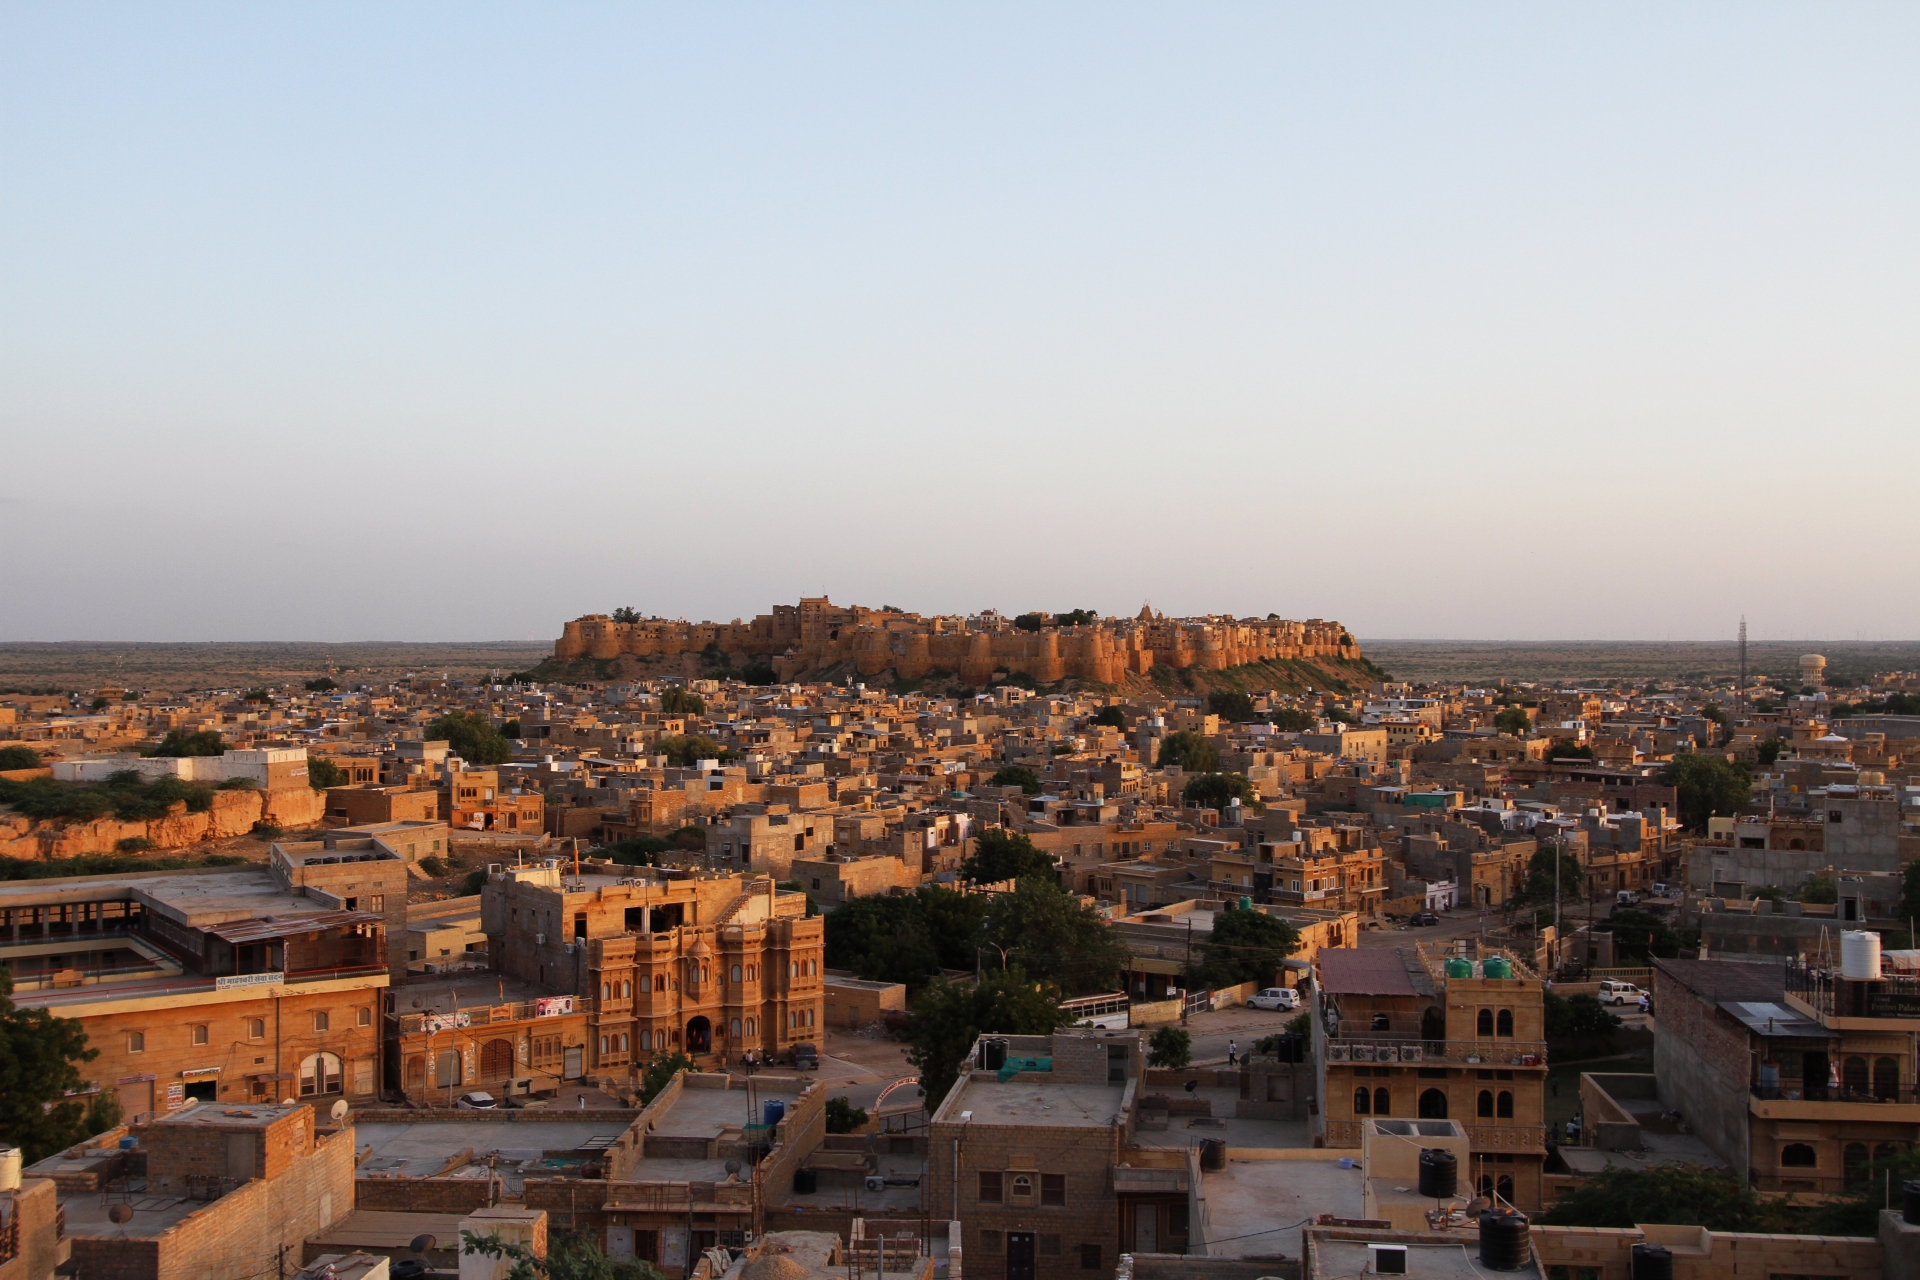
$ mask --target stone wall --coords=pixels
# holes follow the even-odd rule
[[[119,841],[131,838],[147,839],[158,851],[187,849],[204,842],[243,836],[264,820],[285,828],[317,825],[324,815],[325,794],[303,786],[272,791],[248,790],[215,791],[208,812],[188,812],[184,802],[177,802],[165,818],[125,821],[109,818],[86,822],[35,821],[11,815],[0,816],[0,855],[29,860],[46,860],[114,852]]]

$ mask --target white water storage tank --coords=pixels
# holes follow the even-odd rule
[[[18,1191],[21,1183],[22,1163],[22,1153],[19,1148],[11,1146],[0,1146],[0,1192]]]
[[[1842,931],[1841,942],[1842,977],[1849,980],[1877,981],[1882,978],[1881,959],[1881,940],[1879,934],[1866,931]]]

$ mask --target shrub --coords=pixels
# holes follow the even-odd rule
[[[1101,709],[1092,716],[1089,721],[1090,725],[1110,727],[1121,729],[1125,728],[1125,717],[1120,707],[1109,705]]]
[[[479,894],[483,891],[488,879],[488,873],[485,868],[478,868],[468,873],[463,880],[460,887],[460,896],[471,896]]]
[[[1018,765],[1007,765],[997,770],[990,780],[990,784],[996,786],[1019,786],[1025,794],[1031,795],[1038,794],[1042,789],[1041,780],[1032,769]]]
[[[492,765],[503,763],[511,759],[512,747],[485,717],[472,712],[455,712],[441,717],[429,725],[425,733],[425,738],[447,740],[451,751],[469,764]]]
[[[122,854],[135,854],[151,850],[156,847],[152,839],[142,836],[120,838],[115,845],[115,852]]]
[[[12,745],[0,748],[0,771],[28,769],[36,769],[42,767],[42,760],[38,753],[25,746]]]
[[[231,791],[255,789],[256,785],[253,779],[246,777],[235,777],[224,780],[216,785],[215,790]]]
[[[338,689],[338,683],[329,677],[324,676],[305,682],[304,687],[308,692],[331,692]]]
[[[323,758],[309,757],[308,765],[309,773],[309,785],[312,789],[319,790],[347,785],[349,780],[347,772],[332,761]]]
[[[1157,763],[1158,767],[1164,768],[1170,765],[1177,765],[1187,773],[1207,773],[1216,770],[1219,764],[1218,750],[1203,736],[1193,731],[1182,731],[1171,734],[1163,740]]]
[[[279,839],[282,834],[282,828],[277,824],[263,819],[255,823],[252,829],[252,835],[266,841],[273,841]]]
[[[705,713],[706,705],[703,698],[682,688],[674,687],[667,690],[661,695],[660,706],[663,715],[697,715]]]
[[[207,757],[223,755],[227,747],[221,735],[215,730],[186,731],[177,728],[168,731],[160,743],[145,754],[154,757]]]
[[[850,1134],[868,1123],[869,1117],[865,1109],[852,1107],[848,1098],[842,1096],[828,1099],[825,1105],[825,1131],[830,1134]]]
[[[419,859],[419,867],[433,878],[445,877],[448,873],[449,869],[445,861],[436,855],[431,854]]]
[[[1309,732],[1315,728],[1317,720],[1312,714],[1297,708],[1281,708],[1271,713],[1269,719],[1277,728],[1284,732]]]
[[[1177,1070],[1186,1067],[1191,1061],[1191,1037],[1189,1032],[1179,1027],[1168,1025],[1155,1030],[1149,1041],[1148,1065],[1157,1068]]]

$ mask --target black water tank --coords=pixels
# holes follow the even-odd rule
[[[1418,1166],[1418,1192],[1422,1198],[1445,1199],[1455,1195],[1458,1187],[1458,1160],[1453,1152],[1445,1149],[1430,1148],[1421,1150]]]
[[[1903,1183],[1903,1220],[1910,1225],[1920,1225],[1920,1180],[1913,1180]]]
[[[793,1183],[794,1194],[805,1195],[816,1193],[817,1189],[817,1174],[815,1170],[807,1168],[800,1168],[795,1171]]]
[[[1200,1165],[1203,1170],[1214,1171],[1224,1169],[1226,1162],[1226,1144],[1223,1139],[1207,1138],[1200,1142]]]
[[[1008,1042],[1004,1039],[986,1039],[982,1041],[981,1064],[983,1069],[997,1071],[1005,1064],[1008,1050]]]
[[[390,1274],[393,1280],[422,1280],[426,1272],[425,1264],[415,1259],[402,1259],[392,1264]]]
[[[1673,1280],[1672,1255],[1667,1248],[1654,1244],[1635,1244],[1631,1250],[1630,1271],[1632,1280]]]
[[[1480,1246],[1480,1262],[1487,1268],[1500,1271],[1517,1271],[1527,1269],[1531,1264],[1529,1220],[1517,1212],[1490,1212],[1482,1213],[1479,1222]]]
[[[1306,1062],[1306,1047],[1303,1037],[1288,1033],[1281,1033],[1277,1038],[1275,1057],[1277,1062],[1297,1064]]]

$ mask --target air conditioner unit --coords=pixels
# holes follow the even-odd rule
[[[1370,1244],[1369,1249],[1373,1272],[1378,1275],[1407,1275],[1407,1249],[1405,1245],[1392,1245]]]
[[[885,1190],[886,1183],[884,1176],[870,1175],[864,1178],[865,1189],[870,1192],[881,1192]]]
[[[544,933],[536,933],[536,945],[545,945],[545,937]]]

